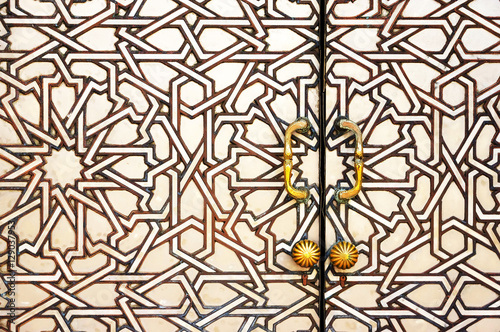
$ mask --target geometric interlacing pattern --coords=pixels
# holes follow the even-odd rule
[[[307,285],[302,282],[302,269],[295,265],[289,255],[293,244],[306,236],[318,240],[317,202],[318,146],[318,2],[192,0],[44,1],[29,0],[0,2],[0,268],[6,278],[9,244],[15,239],[16,301],[17,309],[14,324],[9,322],[5,296],[7,279],[0,281],[0,331],[265,331],[318,330],[318,272],[311,271]],[[288,124],[300,116],[309,118],[314,125],[309,135],[297,135],[294,144],[295,166],[293,180],[299,185],[311,186],[312,197],[307,206],[289,198],[283,186],[283,137]],[[15,225],[15,234],[9,234],[10,225]]]
[[[353,184],[353,149],[348,137],[331,131],[334,119],[343,114],[358,123],[363,133],[365,152],[365,180],[362,193],[346,207],[328,207],[327,242],[333,243],[337,238],[355,242],[360,252],[359,263],[348,273],[344,289],[340,286],[338,274],[329,267],[327,271],[328,289],[325,295],[328,306],[326,318],[331,331],[498,331],[500,327],[500,197],[499,193],[500,113],[500,2],[495,0],[455,1],[413,0],[407,1],[328,1],[327,117],[328,123],[329,198],[337,182],[346,187]]]
[[[343,239],[357,244],[360,260],[350,271],[336,271],[327,263],[325,295],[318,292],[318,269],[303,270],[292,262],[290,255],[293,244],[302,239],[319,240],[318,138],[319,72],[318,45],[319,1],[257,0],[51,0],[0,1],[0,272],[0,331],[319,331],[319,296],[326,296],[326,327],[330,331],[496,331],[500,322],[500,202],[499,185],[500,125],[500,3],[496,0],[384,0],[326,1],[327,25],[326,122],[327,197],[326,246]],[[353,148],[350,135],[336,132],[332,124],[341,114],[358,123],[363,133],[366,159],[363,191],[347,205],[337,205],[332,199],[337,186],[353,186]],[[284,191],[282,162],[284,132],[290,123],[300,116],[309,118],[313,126],[310,134],[294,136],[294,183],[311,188],[311,200],[299,205]],[[12,324],[6,309],[9,259],[16,273],[16,318]],[[340,283],[341,274],[348,276],[343,287]]]

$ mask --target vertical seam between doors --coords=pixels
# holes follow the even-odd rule
[[[325,320],[326,320],[325,299],[325,259],[326,245],[325,241],[326,219],[326,199],[325,195],[326,191],[326,92],[326,4],[326,0],[319,0],[319,61],[319,99],[319,161],[319,191],[320,239],[320,259],[318,267],[319,293],[319,327],[320,331],[326,331]]]

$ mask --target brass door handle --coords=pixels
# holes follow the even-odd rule
[[[290,196],[300,201],[306,201],[309,197],[310,194],[308,188],[303,187],[297,188],[294,187],[291,182],[291,175],[293,167],[293,154],[291,146],[291,140],[292,134],[296,131],[300,133],[307,133],[309,130],[311,125],[308,119],[300,117],[292,123],[288,127],[285,134],[284,157],[284,177],[285,185],[286,189]]]
[[[356,175],[356,182],[353,188],[347,190],[343,189],[338,189],[335,195],[336,200],[340,203],[347,203],[349,199],[353,198],[358,194],[361,189],[362,185],[363,163],[363,154],[362,135],[361,131],[356,123],[344,117],[341,117],[336,120],[335,125],[339,130],[349,130],[355,134],[355,158],[354,163]]]

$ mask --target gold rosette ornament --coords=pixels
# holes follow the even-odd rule
[[[344,241],[338,243],[331,249],[330,256],[331,261],[334,266],[340,269],[348,269],[354,266],[357,261],[359,256],[358,251],[355,246],[351,243]]]
[[[315,242],[308,240],[301,240],[295,244],[292,250],[292,258],[299,266],[307,268],[311,267],[316,264],[319,260],[320,256],[320,251],[319,247]]]

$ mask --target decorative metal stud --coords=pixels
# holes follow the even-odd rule
[[[292,258],[299,266],[308,268],[314,266],[319,261],[320,255],[320,251],[319,247],[315,242],[308,240],[301,240],[295,244],[292,250]]]
[[[359,254],[355,246],[351,243],[344,241],[338,243],[331,249],[330,256],[331,261],[334,266],[340,269],[348,269],[354,266],[358,259]]]

